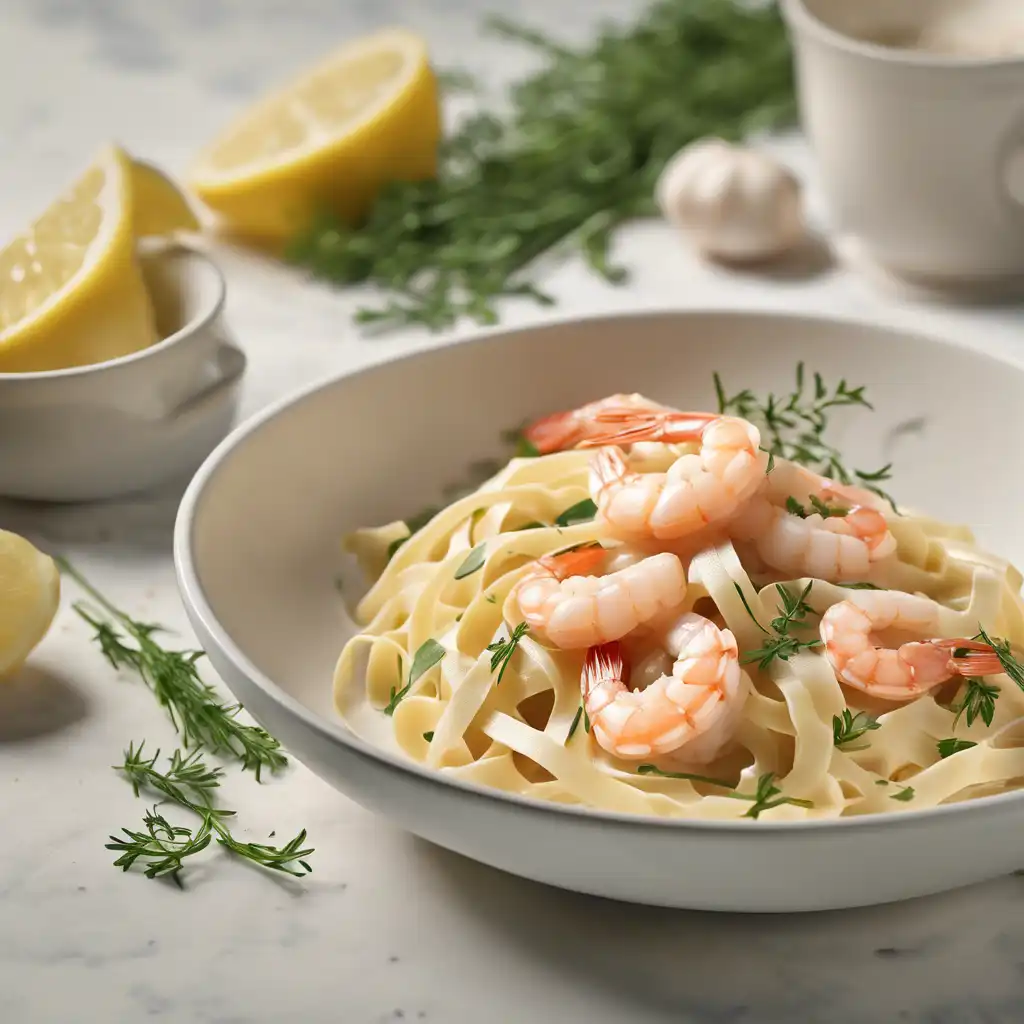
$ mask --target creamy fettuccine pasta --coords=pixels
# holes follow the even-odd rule
[[[1020,573],[1005,561],[980,549],[968,529],[935,521],[776,458],[768,465],[758,431],[743,420],[704,414],[680,414],[637,396],[614,396],[572,414],[574,429],[556,437],[538,429],[542,454],[516,458],[481,487],[444,508],[410,537],[404,522],[356,531],[345,543],[374,582],[354,611],[361,630],[342,650],[334,682],[337,709],[355,731],[449,777],[542,800],[658,817],[783,820],[904,812],[1014,789],[1024,779],[1023,676],[1016,678],[1016,645],[1024,642]]]

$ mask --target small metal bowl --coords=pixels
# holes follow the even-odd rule
[[[200,251],[175,244],[141,253],[141,264],[161,341],[146,349],[108,362],[55,371],[0,374],[0,497],[62,502],[108,499],[142,491],[195,470],[233,424],[237,409],[238,386],[248,360],[232,342],[223,320],[225,282],[217,266]]]

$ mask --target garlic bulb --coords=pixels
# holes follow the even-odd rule
[[[753,261],[780,255],[797,244],[804,235],[800,183],[788,169],[763,152],[711,138],[697,141],[679,152],[666,166],[656,186],[656,200],[666,219],[691,237],[697,248],[706,255],[729,261]]]

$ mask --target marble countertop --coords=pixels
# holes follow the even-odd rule
[[[194,872],[187,891],[112,870],[106,835],[140,820],[142,806],[110,766],[130,739],[171,745],[173,732],[144,688],[112,674],[67,606],[24,674],[0,693],[0,1022],[92,1022],[428,1022],[501,1024],[539,1020],[605,1024],[775,1022],[987,1024],[1024,1020],[1024,878],[1015,877],[895,907],[797,917],[757,918],[629,907],[547,889],[472,864],[404,834],[346,800],[299,766],[263,788],[233,777],[224,793],[258,835],[307,827],[316,848],[314,876],[295,887],[214,854]],[[42,0],[0,0],[0,236],[20,227],[110,137],[173,172],[239,107],[344,37],[387,22],[405,23],[426,35],[441,65],[462,65],[499,85],[530,66],[517,49],[478,37],[479,17],[498,0]],[[1000,351],[1024,348],[1024,317],[1012,310],[957,310],[907,302],[839,269],[770,279],[702,266],[662,225],[648,223],[623,231],[616,255],[636,272],[629,288],[606,287],[573,262],[552,270],[547,282],[565,312],[713,305],[832,312],[906,326]],[[230,325],[251,358],[243,396],[244,415],[320,376],[432,342],[422,334],[365,340],[349,324],[356,297],[312,286],[282,268],[224,251]],[[132,614],[173,626],[192,642],[172,577],[171,527],[181,486],[103,507],[51,508],[0,504],[0,522],[64,553]],[[581,38],[600,16],[630,17],[644,6],[629,0],[524,0],[521,18]],[[810,210],[818,224],[828,226],[807,151],[796,138],[779,142],[779,150],[808,182]],[[545,311],[523,306],[508,312],[509,324],[542,319]]]

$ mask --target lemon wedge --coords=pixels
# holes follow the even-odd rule
[[[60,576],[54,561],[17,534],[0,530],[0,677],[10,674],[20,666],[49,630],[58,609],[60,593]]]
[[[206,204],[221,215],[227,227],[235,233],[274,245],[290,238],[306,226],[319,209],[330,209],[347,222],[355,222],[365,215],[382,185],[393,179],[416,180],[435,176],[440,125],[436,82],[422,38],[404,30],[390,29],[350,42],[294,83],[252,108],[201,153],[189,177],[189,185]]]
[[[55,201],[35,222],[0,251],[0,373],[51,370],[104,361],[145,348],[156,339],[148,294],[135,260],[131,189],[132,163],[122,150],[107,147],[66,193]]]
[[[182,232],[200,232],[200,223],[181,190],[163,171],[149,163],[131,158],[131,186],[133,214],[132,230],[135,238],[166,237]]]

